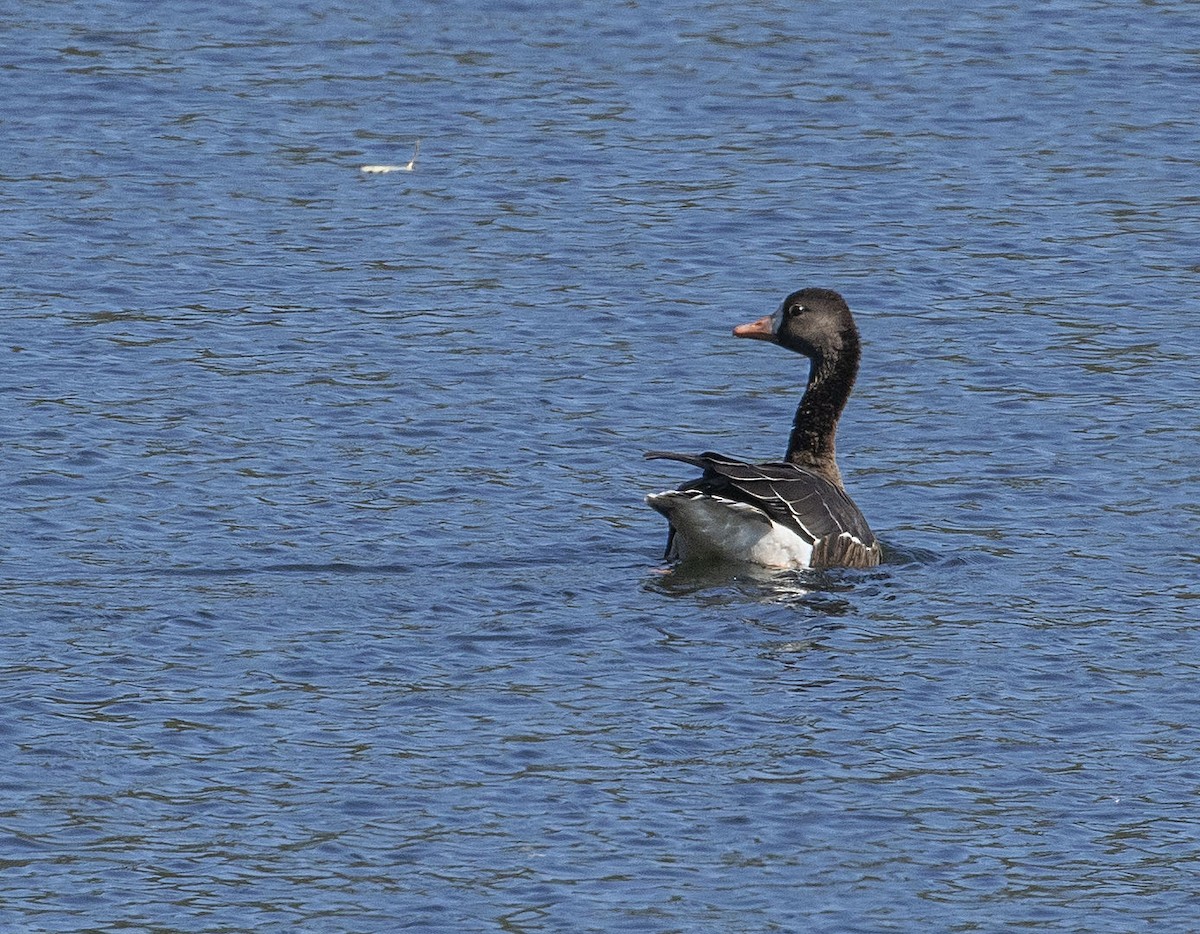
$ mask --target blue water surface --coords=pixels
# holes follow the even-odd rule
[[[451,931],[537,932],[1193,931],[1200,925],[1200,632],[1198,519],[1200,198],[1200,20],[1186,0],[1013,4],[657,3],[203,4],[38,1],[0,6],[0,158],[3,510],[0,567],[0,928],[35,932]],[[665,524],[641,499],[687,478],[674,463],[641,460],[651,448],[779,458],[805,373],[802,359],[728,334],[805,284],[839,289],[855,310],[864,339],[864,364],[838,440],[846,484],[887,548],[875,571],[808,574],[665,568]],[[361,165],[406,163],[421,140],[414,171],[369,175]]]

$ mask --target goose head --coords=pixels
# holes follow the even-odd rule
[[[733,336],[770,341],[814,360],[836,357],[857,343],[857,331],[845,300],[837,293],[829,289],[807,288],[789,294],[776,312],[753,322],[737,326],[733,330]]]

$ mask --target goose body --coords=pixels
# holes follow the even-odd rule
[[[836,426],[856,377],[859,357],[858,333],[845,301],[836,293],[825,289],[806,289],[790,294],[775,314],[734,329],[734,336],[771,341],[809,357],[811,365],[807,386],[796,414],[785,458],[783,462],[751,463],[710,452],[697,455],[651,451],[646,458],[677,460],[701,468],[703,474],[676,489],[648,496],[645,501],[670,523],[666,556],[670,560],[702,559],[745,562],[779,568],[874,567],[881,560],[881,549],[862,513],[844,490],[834,454]]]

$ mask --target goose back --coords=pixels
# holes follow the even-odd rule
[[[681,486],[678,492],[696,494],[756,508],[770,522],[792,532],[812,549],[807,564],[815,568],[839,566],[861,568],[872,567],[880,563],[881,549],[862,514],[840,485],[814,471],[789,463],[749,463],[712,452],[695,455],[673,452],[657,451],[646,453],[646,458],[675,460],[702,468],[702,476]],[[674,537],[682,531],[673,524],[671,549]]]

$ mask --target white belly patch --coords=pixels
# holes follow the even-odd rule
[[[675,545],[681,559],[702,558],[746,562],[774,568],[810,568],[812,545],[793,531],[772,521],[763,511],[753,506],[721,497],[682,491],[668,491],[646,497],[647,504],[665,516],[676,530]]]

